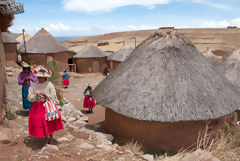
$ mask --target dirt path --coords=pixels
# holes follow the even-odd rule
[[[76,108],[82,111],[85,115],[89,117],[89,119],[88,123],[91,124],[96,124],[101,122],[105,120],[105,110],[103,106],[98,105],[94,108],[94,112],[90,114],[86,112],[89,110],[84,108],[83,107],[83,103],[84,97],[83,93],[88,84],[90,84],[93,88],[97,86],[105,77],[101,74],[84,74],[86,75],[82,75],[82,77],[74,79],[70,79],[70,84],[69,88],[63,90],[64,97],[74,105],[75,107]]]
[[[54,145],[48,145],[44,138],[35,138],[28,135],[28,113],[22,109],[21,92],[21,86],[17,86],[17,75],[8,80],[7,91],[7,107],[12,113],[16,115],[16,119],[12,120],[7,120],[0,128],[0,160],[3,161],[72,161],[113,161],[119,161],[144,160],[139,153],[134,153],[125,148],[111,142],[113,138],[112,136],[104,133],[96,132],[97,126],[88,124],[79,118],[74,119],[70,121],[70,117],[64,124],[64,129],[54,133]],[[94,87],[102,78],[103,76],[97,75],[71,81],[72,86],[64,92],[73,103],[77,105],[77,107],[81,109],[81,97],[79,101],[70,97],[78,98],[77,92],[71,94],[71,91],[77,91],[73,89],[81,90],[90,82]],[[104,119],[104,109],[100,107],[96,107],[95,113],[91,115],[88,115],[92,123],[96,123]],[[63,116],[67,118],[66,112],[62,112]],[[4,138],[8,142],[1,142]],[[81,87],[81,81],[85,81]],[[69,110],[70,106],[66,106],[69,108],[64,108]],[[91,81],[92,78],[98,78]],[[82,92],[81,91],[79,95],[80,97]],[[75,112],[70,112],[71,114]]]

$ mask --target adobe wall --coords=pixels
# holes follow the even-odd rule
[[[62,53],[54,54],[53,56],[57,63],[59,67],[60,71],[62,71],[66,69],[67,70],[69,70],[68,61],[68,59],[73,58],[73,54],[68,52],[64,52]]]
[[[6,65],[16,65],[17,59],[17,44],[15,43],[4,43],[5,57],[5,61]]]
[[[112,61],[111,59],[110,64],[110,69],[111,71],[115,69],[121,62],[117,61]]]
[[[143,145],[145,150],[161,150],[171,152],[176,152],[183,148],[195,147],[197,142],[198,136],[200,131],[204,130],[206,126],[206,121],[200,122],[202,121],[189,122],[167,123],[162,123],[150,121],[142,121],[129,118],[119,114],[108,108],[106,108],[105,121],[105,127],[108,132],[112,134],[116,137],[126,140],[136,140]]]
[[[1,34],[0,35],[0,123],[1,125],[4,120],[5,108],[5,94],[6,96],[5,84],[6,82],[5,83],[6,78],[5,71],[5,54],[3,45],[2,40],[2,34]],[[1,32],[1,31],[0,29],[0,34]]]
[[[80,58],[74,59],[74,63],[76,64],[77,69],[77,73],[92,73],[93,71],[93,63],[94,61],[98,61],[99,63],[99,72],[102,73],[103,73],[104,69],[106,66],[107,58],[105,57],[103,58]]]
[[[41,65],[46,66],[47,64],[47,56],[43,54],[22,54],[22,60],[25,61],[30,60],[34,62],[38,65]]]

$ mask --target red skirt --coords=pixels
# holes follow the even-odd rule
[[[51,121],[46,121],[45,115],[45,111],[43,106],[44,102],[34,102],[32,105],[32,106],[29,113],[29,135],[40,138],[45,136],[48,137],[50,133],[51,134],[58,130],[63,129],[63,126],[61,116],[59,117],[61,118]]]
[[[67,80],[63,80],[63,86],[69,86],[69,79],[65,79]]]
[[[90,96],[85,96],[84,101],[83,107],[86,108],[91,108],[95,107],[95,101],[93,98],[92,100]]]

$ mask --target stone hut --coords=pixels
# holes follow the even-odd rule
[[[196,48],[190,41],[181,34],[174,30],[165,29],[157,31],[139,45],[124,62],[119,65],[116,69],[97,86],[93,92],[93,96],[100,105],[106,107],[105,120],[105,127],[108,132],[121,139],[137,140],[146,150],[162,150],[172,152],[176,152],[183,148],[195,147],[198,139],[199,133],[206,128],[207,123],[217,128],[218,124],[222,123],[222,119],[226,116],[233,113],[240,106],[239,93],[231,83],[221,75],[215,71],[213,67]]]
[[[18,59],[17,50],[17,46],[18,42],[12,34],[8,32],[3,32],[2,35],[4,47],[5,53],[5,62],[7,66],[12,65],[16,65]]]
[[[120,49],[120,50],[108,57],[108,58],[110,62],[110,70],[112,71],[114,69],[121,63],[127,58],[125,57],[128,57],[133,50],[133,48],[132,47],[124,46],[124,47]]]
[[[220,56],[216,56],[212,51],[212,50],[208,48],[206,52],[203,53],[203,54],[210,63],[214,63],[220,59],[222,58]]]
[[[68,61],[69,63],[71,59],[72,60],[74,53],[76,52],[74,52],[70,50],[54,38],[49,32],[42,28],[42,29],[35,34],[27,43],[26,41],[26,52],[23,44],[19,49],[19,52],[22,56],[22,60],[26,61],[29,60],[34,62],[39,65],[43,65],[46,66],[48,62],[54,60],[56,61],[58,65],[60,70],[69,69]]]
[[[99,47],[93,46],[88,46],[84,48],[74,56],[74,62],[76,65],[78,74],[79,73],[95,73],[100,72],[102,73],[107,64],[107,54],[103,51],[98,48]]]
[[[5,85],[6,81],[5,66],[5,53],[3,43],[2,32],[6,32],[8,31],[8,27],[10,27],[14,18],[14,14],[18,14],[24,12],[23,5],[13,0],[3,0],[5,1],[0,1],[0,76],[1,74],[0,81],[0,124],[4,121],[5,109],[5,104],[6,92]]]

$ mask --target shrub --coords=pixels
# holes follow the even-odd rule
[[[49,81],[51,81],[55,87],[58,100],[59,100],[59,105],[61,105],[62,107],[63,103],[63,98],[61,86],[61,75],[59,73],[59,69],[57,64],[55,60],[52,61],[47,64],[47,68],[52,71],[52,75],[49,79]]]
[[[7,110],[5,113],[6,117],[8,120],[12,120],[16,119],[15,113],[14,115],[10,110]]]

